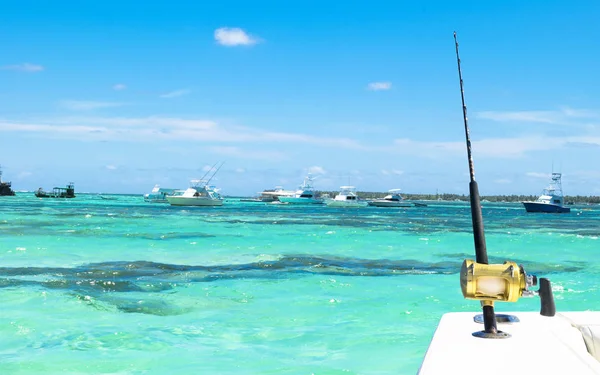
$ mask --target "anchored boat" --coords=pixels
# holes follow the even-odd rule
[[[329,207],[357,208],[364,207],[368,205],[367,201],[359,198],[356,193],[356,188],[353,186],[341,186],[339,192],[333,199],[329,199],[325,200],[326,205]]]
[[[2,179],[2,171],[0,167],[0,196],[14,196],[15,194],[11,187],[11,182],[3,182]]]
[[[35,196],[39,198],[76,198],[75,194],[74,183],[70,182],[65,188],[58,187],[54,187],[52,191],[48,192],[44,191],[41,187],[35,191]]]
[[[277,186],[273,189],[268,189],[261,192],[259,197],[254,199],[254,201],[258,201],[262,202],[267,203],[279,202],[279,198],[282,197],[293,196],[294,192],[289,190],[285,190],[282,186]]]
[[[209,184],[224,163],[224,161],[216,170],[215,168],[216,164],[212,166],[202,178],[198,180],[191,180],[189,188],[182,192],[177,190],[173,195],[167,195],[166,198],[169,203],[173,206],[222,206],[224,199],[219,193],[220,190]],[[205,180],[208,174],[213,171],[211,177]]]
[[[368,206],[383,207],[411,207],[412,205],[404,200],[404,199],[400,194],[401,189],[392,189],[387,192],[391,193],[387,195],[384,198],[368,201]]]
[[[189,188],[182,192],[176,192],[172,195],[166,196],[167,202],[174,206],[223,206],[223,199],[216,188],[213,186],[208,185],[207,181],[201,180],[191,180]]]
[[[143,198],[145,202],[152,203],[168,203],[167,196],[175,193],[176,189],[162,188],[157,184],[153,188],[150,193],[144,194]]]
[[[564,207],[564,199],[562,191],[561,177],[561,173],[552,173],[551,181],[548,187],[544,189],[541,196],[535,201],[526,201],[522,202],[527,212],[559,213],[570,213],[570,207]]]
[[[278,200],[283,203],[292,204],[300,204],[304,205],[309,204],[323,204],[323,199],[317,197],[316,191],[312,185],[313,177],[308,175],[304,180],[297,191],[292,195],[282,195],[278,196]]]

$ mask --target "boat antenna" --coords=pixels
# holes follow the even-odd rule
[[[476,261],[477,263],[488,264],[488,258],[485,239],[482,212],[479,197],[478,185],[475,179],[475,175],[472,154],[468,123],[467,108],[465,103],[463,82],[461,68],[461,61],[459,55],[459,47],[456,32],[454,32],[455,47],[460,85],[461,97],[468,161],[469,167],[470,181],[469,185],[471,213],[473,230]],[[484,332],[493,334],[497,333],[497,323],[493,305],[483,305]]]
[[[212,175],[208,180],[206,183],[207,187],[209,183],[212,179],[213,179],[216,174],[221,168],[224,164],[224,162],[221,162],[221,165],[216,169]]]

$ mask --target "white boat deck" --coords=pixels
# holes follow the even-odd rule
[[[498,329],[511,334],[512,337],[505,339],[485,339],[472,336],[473,332],[483,330],[483,324],[474,322],[473,317],[479,313],[469,312],[467,313],[448,313],[443,316],[432,340],[418,374],[422,375],[445,374],[477,375],[508,374],[567,374],[571,375],[600,374],[600,312],[562,312],[553,317],[545,317],[536,312],[520,312],[506,313],[517,317],[521,322],[509,323],[498,323]]]

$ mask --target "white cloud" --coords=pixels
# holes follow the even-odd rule
[[[384,175],[400,175],[404,174],[404,171],[393,169],[391,170],[381,170],[381,173]]]
[[[113,85],[113,89],[117,91],[121,91],[126,89],[128,87],[124,84],[120,83]]]
[[[107,165],[105,166],[107,170],[116,170],[117,168],[116,166],[112,165]]]
[[[557,122],[560,115],[560,113],[551,111],[519,111],[511,112],[489,111],[484,111],[476,113],[476,118],[486,119],[499,122],[531,122],[548,123],[552,124]]]
[[[10,70],[26,72],[39,72],[44,70],[44,67],[40,65],[28,63],[24,63],[20,64],[10,65],[0,67],[0,69],[6,70]]]
[[[494,183],[499,184],[511,184],[512,182],[511,180],[507,179],[497,179],[493,181]]]
[[[230,157],[246,159],[265,160],[283,160],[287,159],[286,155],[283,153],[275,151],[268,151],[254,150],[250,151],[248,150],[244,150],[238,147],[232,146],[213,146],[207,148],[207,150],[217,154],[229,156]]]
[[[320,175],[324,175],[327,173],[325,169],[323,167],[317,166],[312,166],[308,168],[308,173],[311,174]]]
[[[285,153],[285,144],[306,144],[330,148],[375,152],[397,155],[409,155],[433,159],[442,159],[448,157],[465,157],[465,144],[463,140],[454,142],[420,141],[409,139],[395,139],[392,145],[366,145],[361,143],[361,139],[326,137],[298,133],[272,132],[262,129],[231,125],[210,120],[155,116],[137,117],[72,116],[31,121],[14,121],[0,120],[0,131],[36,133],[51,138],[132,142],[179,141],[192,141],[208,143],[222,142],[226,144],[211,150],[215,153],[242,158],[247,157],[267,159],[284,157],[278,152],[261,152],[250,155],[243,149],[230,146],[242,144],[270,144]],[[472,141],[473,150],[476,157],[490,157],[500,159],[513,159],[521,157],[530,152],[571,148],[574,145],[600,146],[600,136],[573,136],[569,137],[526,136],[509,138],[491,138]],[[120,103],[70,102],[69,108],[83,110],[118,105]],[[401,170],[387,168],[382,172],[391,175],[401,175]],[[324,174],[318,167],[313,165],[311,173]]]
[[[549,179],[551,175],[548,173],[532,172],[528,172],[525,174],[529,177],[531,177],[539,179]]]
[[[565,107],[561,109],[562,113],[566,116],[576,118],[600,118],[600,112],[592,110],[584,109],[574,109],[567,107]]]
[[[249,45],[253,45],[259,42],[258,39],[248,34],[240,28],[233,28],[223,27],[215,30],[214,37],[218,44],[230,47],[232,46]]]
[[[160,95],[161,98],[173,98],[182,96],[191,93],[191,90],[187,89],[179,89],[181,90],[177,90]]]
[[[123,103],[111,102],[89,101],[64,100],[63,100],[60,103],[61,106],[69,110],[78,111],[82,111],[100,109],[105,108],[118,107],[123,105]]]
[[[266,141],[284,142],[307,143],[329,146],[335,146],[343,148],[362,150],[366,149],[358,141],[346,138],[321,138],[304,134],[294,133],[281,133],[275,132],[271,133],[266,132],[262,133],[256,133],[255,136]]]
[[[507,138],[485,139],[472,142],[474,155],[503,158],[517,158],[523,156],[526,152],[557,149],[563,146],[565,142],[564,138],[550,137],[531,137],[527,136],[518,138]],[[466,148],[463,145],[463,150]]]
[[[595,170],[591,171],[587,170],[589,171],[574,171],[569,173],[569,177],[576,177],[580,179],[587,179],[600,180],[600,171]],[[549,179],[549,174],[548,177]]]
[[[235,171],[237,173],[244,173],[247,171],[243,168],[236,168]]]
[[[391,82],[372,82],[368,84],[367,89],[373,91],[378,91],[389,90],[393,87]]]
[[[150,116],[148,117],[135,118],[119,117],[71,117],[58,121],[61,123],[82,123],[107,126],[107,127],[130,128],[140,127],[161,129],[170,128],[190,130],[205,130],[212,129],[217,127],[217,123],[209,120],[197,120],[166,117]]]
[[[393,141],[394,147],[387,150],[391,152],[396,153],[418,155],[431,158],[437,158],[446,156],[450,154],[455,154],[464,153],[465,147],[464,142],[440,142],[432,141],[428,142],[424,141],[417,141],[404,138],[402,139],[396,139]]]
[[[600,119],[600,112],[584,109],[573,109],[568,107],[564,107],[559,110],[547,111],[485,111],[474,113],[477,118],[490,120],[498,122],[546,123],[547,124],[567,124],[576,122],[580,119]]]
[[[22,171],[24,172],[20,172],[17,176],[18,179],[23,179],[33,175],[33,173],[26,171]]]
[[[217,170],[217,164],[213,165],[215,166],[211,165],[207,165],[203,166],[202,171],[205,172],[213,172]]]
[[[525,137],[503,138],[493,138],[471,141],[473,152],[476,157],[491,157],[503,159],[509,159],[522,157],[526,152],[560,149],[570,142],[583,142],[593,144],[600,143],[600,139],[587,137],[558,137],[536,136],[523,136]],[[417,155],[432,158],[442,158],[449,155],[464,155],[466,148],[465,142],[430,142],[416,141],[408,139],[395,139],[394,144],[399,147],[389,150],[390,152]]]

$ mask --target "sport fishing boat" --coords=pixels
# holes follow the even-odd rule
[[[316,193],[312,185],[313,177],[308,175],[304,180],[297,191],[292,195],[282,195],[278,197],[278,200],[283,203],[292,204],[300,204],[304,205],[309,204],[323,204],[323,199],[317,197]]]
[[[167,195],[166,198],[169,204],[173,206],[223,206],[223,199],[216,188],[213,186],[208,185],[208,182],[203,180],[191,180],[189,188],[184,191],[178,191],[171,195]]]
[[[329,199],[325,200],[326,205],[329,207],[357,208],[364,207],[368,205],[367,201],[359,198],[356,193],[356,188],[353,186],[341,186],[339,192],[333,199]]]
[[[600,312],[594,311],[556,313],[550,280],[546,278],[538,278],[525,272],[524,267],[508,260],[501,264],[489,264],[485,240],[482,214],[478,188],[474,173],[464,97],[458,45],[455,32],[455,44],[460,82],[470,177],[469,189],[475,251],[475,260],[465,258],[460,271],[460,287],[464,298],[479,301],[483,313],[464,312],[444,314],[441,319],[419,370],[420,375],[442,374],[481,375],[514,373],[523,374],[600,374]],[[519,297],[540,296],[540,312],[515,312],[503,314],[495,314],[495,302],[517,302]],[[539,283],[539,290],[530,289]]]
[[[157,184],[151,191],[151,192],[144,195],[144,201],[150,203],[168,203],[167,196],[175,193],[176,189],[162,188]]]
[[[177,191],[172,195],[167,195],[166,198],[169,204],[176,206],[222,206],[224,199],[219,193],[220,190],[209,184],[223,165],[223,161],[218,168],[215,169],[217,162],[210,168],[201,179],[190,180],[190,187],[184,191]],[[204,179],[212,172],[212,174],[209,179]]]
[[[11,182],[3,182],[2,179],[2,171],[0,167],[0,196],[14,196],[15,194],[11,187]]]
[[[552,173],[551,181],[548,187],[544,188],[541,196],[535,201],[526,201],[522,202],[527,212],[559,213],[570,213],[570,207],[564,207],[564,200],[562,190],[561,177],[561,173]]]
[[[412,205],[404,200],[404,199],[400,194],[401,189],[392,189],[387,192],[391,193],[387,195],[384,198],[367,201],[369,206],[382,207],[411,207]]]
[[[65,188],[58,187],[54,187],[52,191],[48,192],[44,191],[41,187],[35,191],[35,196],[39,198],[75,198],[74,182],[70,182]]]

